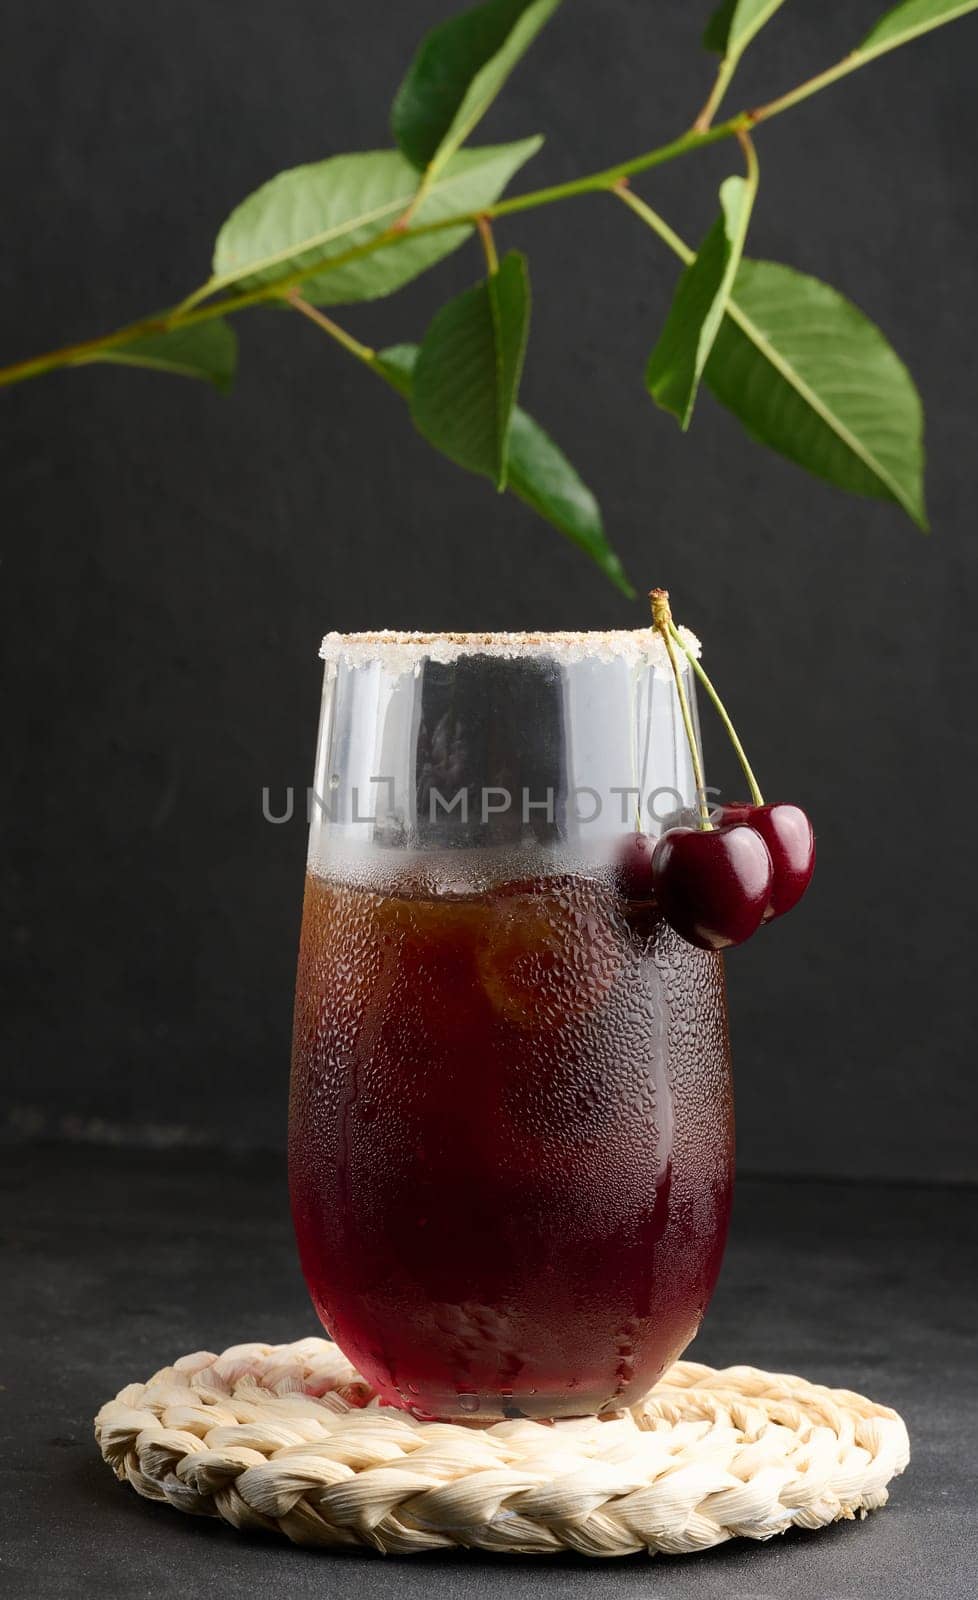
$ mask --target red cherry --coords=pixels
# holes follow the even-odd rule
[[[749,801],[737,801],[723,803],[711,811],[710,816],[715,826],[729,825],[735,823],[750,825],[750,820],[757,808]]]
[[[644,833],[633,832],[626,837],[619,848],[615,868],[617,887],[624,899],[631,901],[649,900],[653,895],[652,872],[653,856],[658,840]]]
[[[763,838],[771,857],[773,872],[771,895],[763,920],[768,921],[787,912],[795,906],[804,894],[812,878],[815,864],[815,837],[810,819],[801,808],[791,803],[777,802],[756,806],[743,802],[735,802],[721,807],[720,824],[742,823],[752,828]]]
[[[665,918],[686,941],[700,948],[717,950],[744,942],[759,928],[771,895],[772,863],[763,837],[751,827],[737,822],[708,830],[679,827],[662,835],[653,857],[652,880]]]

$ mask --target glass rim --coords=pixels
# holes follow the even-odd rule
[[[387,630],[325,634],[318,654],[330,666],[341,664],[354,667],[379,663],[392,670],[406,670],[426,661],[445,663],[469,656],[487,656],[503,659],[550,659],[567,664],[592,660],[604,662],[624,661],[646,666],[669,667],[669,658],[661,635],[651,626],[629,630],[581,630],[454,632]],[[689,652],[699,657],[700,641],[687,627],[677,629]]]

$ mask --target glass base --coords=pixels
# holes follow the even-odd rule
[[[496,1393],[453,1393],[438,1397],[427,1397],[426,1403],[421,1403],[416,1397],[402,1396],[396,1404],[420,1421],[486,1425],[507,1420],[547,1421],[597,1416],[613,1417],[637,1402],[643,1395],[631,1391],[634,1386],[609,1403],[606,1394],[587,1395],[576,1392],[537,1393],[507,1396]],[[641,1388],[644,1395],[650,1385]]]

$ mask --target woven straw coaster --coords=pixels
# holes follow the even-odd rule
[[[498,1552],[543,1554],[569,1550],[596,1557],[701,1551],[736,1537],[765,1539],[793,1525],[812,1529],[885,1505],[888,1483],[910,1459],[906,1428],[897,1413],[855,1394],[740,1365],[720,1371],[689,1361],[676,1362],[644,1402],[610,1420],[502,1421],[488,1426],[422,1423],[381,1403],[332,1343],[310,1337],[289,1345],[247,1344],[185,1356],[144,1383],[130,1384],[100,1410],[94,1428],[104,1459],[140,1493],[187,1513],[219,1516],[239,1529],[278,1531],[300,1545],[365,1546],[396,1555],[459,1546]]]

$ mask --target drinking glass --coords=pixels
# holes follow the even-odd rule
[[[323,1325],[383,1398],[424,1418],[556,1417],[614,1411],[637,1401],[694,1337],[717,1278],[727,1229],[733,1170],[733,1130],[723,959],[684,943],[661,918],[644,875],[630,867],[630,835],[656,832],[695,802],[692,767],[665,647],[653,630],[602,634],[328,635],[296,998],[290,1117],[290,1189],[302,1270]],[[684,687],[696,711],[689,665]]]

